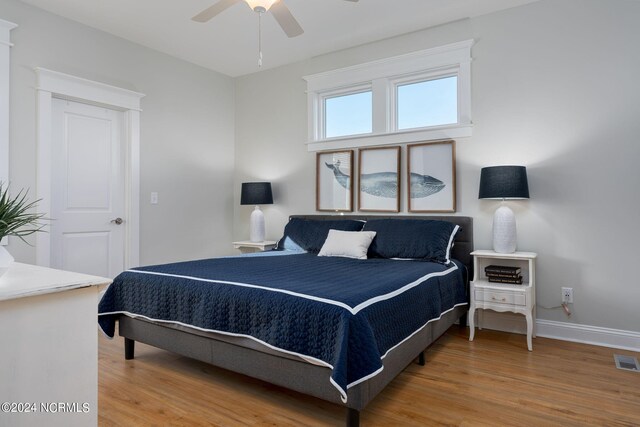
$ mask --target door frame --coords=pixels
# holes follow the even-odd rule
[[[10,66],[11,58],[10,51],[13,44],[11,41],[11,30],[15,29],[18,25],[11,22],[0,19],[0,181],[5,185],[9,185],[9,143],[10,135],[9,131],[10,121]],[[6,237],[0,241],[0,245],[8,245],[8,238]]]
[[[37,100],[36,105],[37,172],[36,191],[38,201],[38,211],[48,217],[51,211],[52,183],[52,163],[51,159],[52,137],[52,115],[53,97],[118,110],[124,112],[124,136],[122,147],[125,153],[125,205],[124,268],[126,269],[139,265],[139,244],[140,150],[140,101],[144,94],[43,68],[35,67]],[[51,238],[49,233],[36,233],[36,265],[49,267],[51,255]]]

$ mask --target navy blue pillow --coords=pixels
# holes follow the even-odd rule
[[[371,219],[365,224],[364,231],[376,231],[376,236],[369,248],[368,257],[421,259],[446,264],[450,263],[450,254],[455,234],[460,227],[447,221],[414,219]]]
[[[361,231],[364,225],[363,221],[341,219],[331,220],[318,220],[298,218],[291,218],[285,227],[284,231],[284,235],[279,241],[276,247],[279,250],[294,250],[305,251],[315,253],[319,252],[327,238],[330,229],[345,231]]]

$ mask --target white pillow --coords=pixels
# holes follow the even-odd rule
[[[376,234],[376,231],[343,231],[330,229],[327,237],[318,255],[319,256],[334,256],[361,259],[367,259],[367,253],[370,245]]]

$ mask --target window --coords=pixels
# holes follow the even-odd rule
[[[471,136],[471,110],[470,69],[472,40],[466,41],[305,77],[308,97],[308,150],[313,151],[465,137]]]
[[[447,77],[399,85],[396,88],[396,107],[397,111],[396,120],[396,129],[401,130],[458,123],[457,86],[457,76]]]
[[[370,133],[372,132],[372,92],[368,91],[324,98],[324,124],[325,126],[324,137],[329,138]]]

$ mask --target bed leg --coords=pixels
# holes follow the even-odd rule
[[[134,359],[134,357],[135,341],[131,339],[125,337],[124,339],[125,355],[125,360],[130,360]]]
[[[459,319],[459,326],[462,328],[466,328],[467,326],[467,312],[464,313]]]
[[[425,361],[425,355],[423,350],[419,355],[418,358],[418,364],[421,366],[425,366],[426,362]]]
[[[356,410],[357,409],[348,408],[347,421],[347,427],[359,427],[359,419],[360,411]]]

